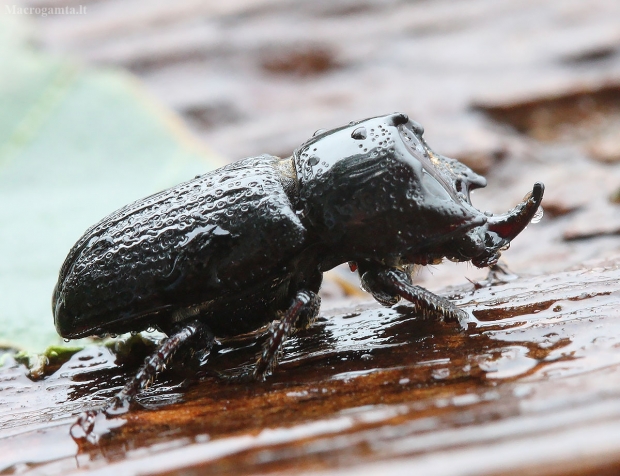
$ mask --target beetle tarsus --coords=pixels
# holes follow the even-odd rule
[[[163,370],[179,349],[193,341],[200,341],[202,349],[210,349],[213,345],[214,337],[207,325],[198,320],[193,320],[162,341],[154,353],[146,358],[143,365],[132,379],[101,409],[88,411],[80,415],[77,421],[71,428],[71,434],[74,439],[86,439],[96,444],[98,436],[93,433],[97,418],[101,415],[105,417],[116,417],[127,412],[131,401],[141,390],[148,387],[159,373]]]
[[[164,370],[177,351],[183,346],[188,344],[192,341],[200,341],[202,349],[210,350],[214,342],[214,337],[207,325],[199,320],[194,320],[182,326],[177,332],[164,339],[155,352],[146,358],[143,365],[137,373],[113,399],[105,410],[114,412],[114,408],[119,408],[123,406],[125,401],[129,401],[141,390],[148,387],[153,381],[158,373]]]
[[[305,290],[298,292],[289,308],[279,321],[274,321],[270,329],[270,336],[265,344],[252,373],[253,379],[260,381],[264,380],[267,375],[271,374],[277,363],[278,358],[285,340],[294,333],[297,329],[307,327],[315,318],[318,314],[320,303],[320,299],[314,292]]]
[[[386,300],[385,305],[394,305],[400,297],[413,304],[415,311],[425,318],[433,318],[448,322],[457,322],[462,328],[466,328],[469,317],[466,312],[458,308],[448,300],[412,283],[408,274],[403,270],[387,268],[389,269],[372,269],[364,273],[361,278],[363,285],[375,296],[393,296],[392,300]]]

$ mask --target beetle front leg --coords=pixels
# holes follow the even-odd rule
[[[469,317],[466,312],[458,308],[450,301],[412,283],[409,275],[404,271],[392,268],[375,268],[364,271],[360,268],[362,286],[368,291],[381,303],[385,305],[395,305],[401,297],[412,303],[416,312],[425,317],[435,318],[449,322],[458,322],[463,328],[467,328]]]
[[[207,325],[198,320],[195,320],[183,325],[178,331],[162,341],[154,353],[147,357],[135,376],[125,385],[123,389],[108,401],[104,407],[98,410],[91,410],[81,414],[76,422],[71,428],[71,435],[76,439],[85,438],[92,442],[96,442],[98,438],[93,432],[97,416],[101,414],[113,417],[127,412],[131,400],[143,389],[149,386],[153,381],[158,373],[164,370],[167,365],[179,349],[192,341],[201,341],[201,348],[208,350],[213,346],[214,337]]]

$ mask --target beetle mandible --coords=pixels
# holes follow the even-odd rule
[[[468,315],[445,299],[411,283],[411,266],[437,263],[444,259],[470,261],[479,268],[496,263],[502,250],[528,225],[541,204],[544,187],[538,182],[520,204],[504,215],[489,216],[472,207],[469,191],[486,186],[486,180],[461,163],[435,153],[423,139],[423,128],[404,114],[396,113],[351,123],[329,131],[319,131],[286,159],[266,155],[244,159],[123,207],[87,230],[69,253],[61,269],[52,302],[56,330],[67,339],[110,333],[138,332],[154,326],[169,336],[104,410],[122,407],[154,378],[181,346],[192,345],[209,351],[216,337],[232,336],[255,330],[273,321],[269,337],[248,378],[263,380],[272,370],[286,337],[312,323],[319,311],[322,273],[345,261],[358,270],[363,288],[383,305],[392,305],[404,297],[421,315],[465,323]],[[96,411],[80,417],[79,424],[88,435],[92,427]]]

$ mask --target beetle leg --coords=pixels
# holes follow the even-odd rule
[[[281,320],[275,323],[270,330],[270,336],[268,340],[265,344],[252,373],[253,379],[261,381],[269,374],[273,371],[285,340],[295,332],[299,328],[307,327],[314,319],[318,314],[320,303],[320,297],[311,291],[299,291],[295,297],[290,307],[284,314]]]
[[[450,301],[412,283],[410,277],[404,270],[389,269],[374,269],[364,272],[361,278],[364,289],[370,291],[377,300],[385,305],[393,305],[402,297],[413,304],[415,311],[424,317],[435,318],[449,322],[458,322],[463,328],[467,328],[469,317],[466,312],[458,308]]]
[[[214,337],[207,325],[198,320],[195,320],[183,325],[179,330],[162,341],[154,353],[147,357],[135,376],[102,408],[98,410],[91,410],[81,414],[71,429],[71,433],[74,438],[98,439],[96,435],[91,435],[97,415],[103,413],[109,416],[115,416],[126,412],[129,406],[129,402],[143,389],[148,387],[153,381],[158,373],[164,370],[166,366],[181,347],[192,341],[201,341],[201,347],[208,350],[213,346]],[[81,429],[83,434],[78,433]]]
[[[315,321],[318,316],[320,307],[321,299],[318,295],[312,293],[313,297],[308,305],[303,307],[294,325],[295,331],[299,330],[303,330],[309,328]]]

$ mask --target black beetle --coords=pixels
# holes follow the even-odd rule
[[[308,326],[318,314],[322,273],[345,261],[358,270],[363,287],[384,305],[394,305],[401,297],[411,302],[420,314],[465,323],[468,315],[448,301],[412,284],[410,266],[437,263],[443,259],[470,261],[479,268],[497,263],[500,253],[531,220],[541,203],[544,187],[538,182],[522,203],[504,215],[490,216],[471,206],[469,191],[486,185],[486,180],[458,161],[434,153],[423,140],[423,128],[400,112],[352,123],[329,131],[319,131],[286,159],[267,155],[244,159],[121,208],[89,229],[71,250],[62,267],[53,296],[53,310],[57,332],[66,339],[109,333],[117,334],[156,327],[169,336],[106,409],[122,407],[162,369],[180,346],[190,344],[209,351],[216,336],[232,336],[255,330],[272,321],[269,338],[251,374],[244,376],[262,380],[273,368],[284,340],[297,329]],[[95,413],[91,412],[78,421],[87,434],[91,431]]]

